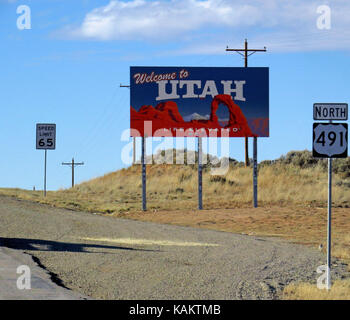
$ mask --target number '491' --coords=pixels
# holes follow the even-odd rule
[[[335,143],[337,139],[337,135],[334,131],[330,131],[329,133],[328,131],[327,140],[329,141],[329,145],[331,146]],[[315,141],[318,143],[322,144],[322,146],[325,146],[326,144],[326,136],[325,131],[322,131],[317,140]],[[344,144],[344,132],[339,132],[340,140],[340,146],[342,147]]]

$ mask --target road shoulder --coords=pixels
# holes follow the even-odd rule
[[[33,261],[32,257],[22,251],[7,248],[0,246],[0,300],[86,300],[90,298],[60,286],[52,281],[50,273],[40,267],[37,263]],[[28,266],[30,271],[30,283],[31,289],[17,289],[17,280],[24,272],[17,273],[17,268],[21,266]]]

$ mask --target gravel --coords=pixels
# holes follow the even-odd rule
[[[315,283],[319,275],[316,271],[318,266],[325,264],[327,258],[318,249],[295,244],[275,238],[265,238],[208,230],[166,225],[109,217],[56,208],[0,195],[0,241],[1,245],[23,251],[31,255],[53,275],[52,279],[59,284],[80,293],[96,299],[235,299],[280,299],[284,286],[293,281],[311,281]],[[347,266],[338,261],[333,273],[336,278],[345,277]]]

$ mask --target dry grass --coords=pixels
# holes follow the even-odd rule
[[[197,212],[197,167],[193,165],[147,165],[147,212],[141,212],[141,165],[135,165],[81,184],[72,189],[49,192],[45,199],[40,191],[28,191],[17,189],[0,189],[0,193],[61,207],[104,214],[119,217],[232,232],[268,236],[276,236],[300,243],[317,247],[322,243],[326,248],[327,196],[327,172],[320,166],[302,168],[278,163],[260,167],[258,180],[259,186],[258,196],[259,208],[252,208],[252,169],[234,165],[225,176],[212,176],[208,167],[203,174],[203,203],[205,210]],[[350,262],[350,181],[348,175],[341,172],[333,176],[333,256]],[[321,291],[313,284],[291,284],[286,288],[285,299],[317,299],[350,298],[350,281],[337,281],[330,292]]]
[[[350,300],[350,280],[348,279],[346,280],[336,280],[333,284],[330,290],[323,289],[323,290],[317,288],[315,284],[304,283],[298,284],[291,284],[287,286],[284,290],[284,299],[295,300]]]
[[[140,210],[141,202],[141,174],[139,164],[78,185],[73,189],[62,190],[55,192],[49,192],[45,200],[39,191],[34,192],[15,189],[1,189],[1,193],[15,195],[19,197],[69,208],[104,213],[134,212]],[[300,206],[325,207],[327,200],[327,173],[319,167],[302,169],[292,166],[274,165],[262,167],[259,171],[258,181],[259,185],[258,197],[260,205],[264,206],[269,205],[288,206],[293,205]],[[196,208],[197,204],[197,171],[196,166],[175,165],[147,165],[147,200],[149,209],[166,210]],[[252,168],[234,167],[224,176],[211,176],[210,169],[206,169],[203,175],[203,200],[205,208],[210,209],[241,207],[247,207],[251,205],[252,199]],[[335,174],[333,186],[333,202],[335,207],[350,207],[350,187],[346,184],[339,184],[345,180]]]

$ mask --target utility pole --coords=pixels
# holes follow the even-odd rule
[[[135,164],[136,160],[136,140],[134,136],[133,138],[133,164]],[[124,85],[120,84],[120,87],[123,88],[129,88],[130,90],[130,85]]]
[[[246,67],[248,67],[248,57],[256,52],[266,52],[266,47],[263,48],[265,49],[248,49],[248,43],[246,38],[245,41],[245,45],[244,49],[231,49],[227,47],[226,50],[227,51],[231,51],[236,52],[241,55],[244,56],[245,66]],[[246,167],[249,166],[249,162],[248,143],[248,137],[245,137],[245,165]]]
[[[71,166],[72,170],[72,189],[74,186],[74,170],[75,166],[84,165],[84,162],[76,162],[75,163],[74,158],[72,158],[72,162],[71,163],[67,163],[63,162],[62,165],[67,165]]]

